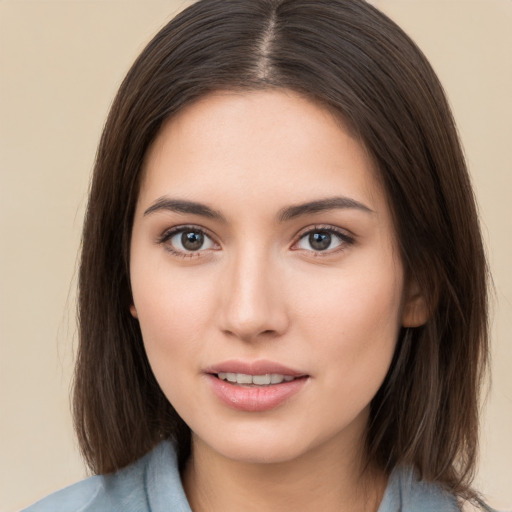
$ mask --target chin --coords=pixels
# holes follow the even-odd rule
[[[239,463],[256,464],[273,464],[290,462],[299,458],[310,450],[313,447],[307,445],[303,436],[295,436],[288,431],[280,434],[270,433],[264,429],[259,429],[257,433],[251,432],[236,432],[230,431],[228,435],[224,436],[216,436],[212,439],[211,437],[198,441],[202,444],[205,444],[214,452],[222,457]]]
[[[302,453],[296,446],[289,449],[286,447],[276,446],[269,444],[265,446],[248,446],[246,444],[236,445],[232,444],[218,453],[226,458],[239,463],[254,464],[276,464],[289,462],[298,459]]]

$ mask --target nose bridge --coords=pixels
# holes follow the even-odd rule
[[[257,247],[253,244],[248,244],[239,249],[230,259],[227,279],[224,284],[224,298],[222,315],[222,330],[245,340],[252,340],[261,335],[274,336],[281,334],[287,329],[288,319],[280,274],[277,262],[270,251]]]

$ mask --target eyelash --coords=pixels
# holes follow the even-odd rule
[[[188,252],[175,249],[169,242],[174,236],[188,232],[201,234],[206,238],[210,240],[213,244],[218,245],[206,229],[198,226],[190,225],[183,226],[177,226],[165,231],[157,241],[159,244],[164,245],[166,250],[174,256],[186,259],[200,257],[204,251],[211,249],[200,249],[196,251],[190,251]]]
[[[310,228],[307,228],[298,234],[298,240],[292,244],[291,250],[304,250],[312,253],[316,257],[321,257],[334,254],[344,250],[355,242],[354,238],[343,231],[332,226],[316,225]],[[166,231],[158,238],[157,243],[165,246],[165,249],[174,256],[186,259],[200,257],[206,251],[212,250],[210,248],[187,252],[174,248],[169,242],[174,236],[188,232],[201,234],[215,245],[218,245],[206,229],[199,226],[189,225],[177,226]],[[332,235],[338,239],[339,245],[332,249],[320,250],[295,248],[300,242],[313,233],[320,233]]]
[[[299,248],[293,249],[303,240],[315,233],[320,233],[332,235],[338,239],[339,245],[332,249],[320,250],[302,249],[311,252],[314,257],[324,257],[332,255],[347,249],[347,248],[355,243],[355,239],[340,229],[329,225],[316,225],[311,228],[307,228],[299,233],[297,242],[293,243],[292,250],[302,250]]]

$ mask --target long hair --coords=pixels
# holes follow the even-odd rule
[[[156,35],[131,67],[113,103],[98,150],[83,233],[79,288],[79,345],[74,388],[74,418],[81,449],[91,469],[97,473],[112,472],[135,461],[165,437],[173,439],[183,462],[190,450],[190,432],[161,391],[153,375],[144,350],[139,324],[130,315],[129,245],[143,159],[164,121],[198,98],[218,89],[244,91],[278,88],[291,89],[325,106],[347,124],[371,155],[388,200],[407,278],[418,283],[431,313],[425,326],[401,331],[394,358],[385,381],[372,402],[366,442],[367,459],[388,472],[401,463],[413,466],[422,478],[438,482],[461,496],[468,496],[477,453],[479,392],[487,360],[487,270],[472,189],[450,109],[439,81],[423,54],[395,23],[363,0],[201,0],[183,11]]]

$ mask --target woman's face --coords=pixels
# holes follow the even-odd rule
[[[407,309],[404,297],[404,275],[394,237],[393,225],[385,197],[365,150],[328,111],[294,93],[284,90],[242,93],[215,93],[193,104],[166,123],[145,158],[143,178],[134,221],[131,251],[132,314],[138,318],[149,362],[164,393],[193,432],[194,441],[223,456],[242,461],[256,462],[287,461],[320,448],[337,451],[361,446],[370,403],[386,375]]]

